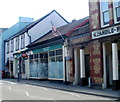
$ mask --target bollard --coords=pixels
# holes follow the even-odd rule
[[[92,81],[91,77],[90,76],[88,79],[88,85],[90,89]]]

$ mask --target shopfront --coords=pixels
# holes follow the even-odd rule
[[[92,32],[92,38],[94,39],[98,39],[102,46],[102,54],[103,58],[102,56],[103,64],[103,88],[107,88],[112,87],[114,91],[115,90],[116,90],[120,89],[120,26],[118,25],[116,26],[110,27],[100,30],[99,30]]]
[[[91,35],[90,33],[79,34],[78,32],[79,35],[69,37],[68,44],[65,44],[68,46],[65,46],[66,52],[65,56],[66,58],[66,66],[65,66],[66,68],[67,78],[66,78],[68,82],[72,82],[74,86],[75,85],[79,85],[78,84],[82,86],[87,86],[88,84],[88,80],[90,76],[90,48],[89,50],[90,46],[89,43],[91,39],[91,38],[90,34]]]
[[[57,44],[59,45],[55,45],[43,48],[33,50],[33,52],[32,50],[33,54],[29,56],[29,78],[45,79],[56,80],[63,80],[63,57],[62,48],[62,44]]]

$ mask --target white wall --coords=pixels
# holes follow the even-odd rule
[[[55,27],[59,27],[64,25],[67,24],[57,13],[53,12],[53,13],[42,21],[40,22],[29,30],[28,32],[32,39],[32,42],[39,38],[48,32],[52,29],[51,20],[52,22],[53,23]]]

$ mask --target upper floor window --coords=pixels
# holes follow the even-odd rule
[[[9,53],[9,40],[7,43],[7,53]]]
[[[14,39],[12,39],[11,42],[11,52],[15,51],[14,50]]]
[[[109,25],[109,13],[108,0],[101,0],[101,11],[100,9],[101,13],[101,23],[102,27]]]
[[[114,12],[115,16],[114,14],[115,22],[116,23],[120,22],[120,0],[114,0]]]
[[[19,37],[16,37],[16,50],[19,50]]]
[[[21,48],[25,48],[25,34],[24,34],[22,35],[21,36]]]

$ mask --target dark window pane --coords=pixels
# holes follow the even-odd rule
[[[62,62],[63,61],[63,57],[61,56],[57,57],[56,58],[56,62]]]
[[[109,23],[109,12],[107,11],[105,12],[103,12],[103,19],[104,25],[110,24]]]
[[[48,53],[44,53],[43,56],[43,58],[48,58]]]
[[[38,54],[35,54],[34,57],[37,58],[38,58]]]
[[[41,58],[43,58],[43,54],[41,52],[40,57]]]
[[[30,55],[30,59],[33,59],[33,55]]]
[[[49,51],[49,56],[55,56],[55,51],[51,51],[50,53]]]
[[[62,49],[58,50],[56,50],[56,55],[62,55]]]
[[[50,58],[50,63],[55,62],[55,57],[51,57],[53,58]]]

